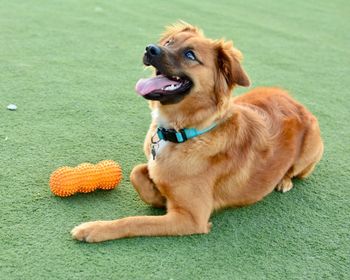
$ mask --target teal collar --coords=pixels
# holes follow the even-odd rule
[[[157,128],[157,132],[156,133],[159,139],[159,141],[162,140],[169,141],[175,143],[182,143],[188,140],[208,132],[217,126],[217,123],[213,123],[213,124],[206,128],[201,130],[198,130],[194,128],[185,128],[178,131],[174,129],[168,129],[160,127]],[[157,141],[153,141],[153,136],[152,138],[152,143],[157,143]]]

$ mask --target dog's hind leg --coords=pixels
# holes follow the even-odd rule
[[[275,189],[278,191],[283,192],[283,193],[288,191],[292,189],[293,185],[293,183],[289,174],[287,173],[277,185]]]
[[[304,138],[304,142],[299,157],[296,161],[293,166],[293,171],[292,176],[297,178],[303,179],[309,176],[313,171],[316,165],[321,159],[323,154],[324,148],[323,142],[320,135],[320,132],[317,120],[314,118],[312,120],[308,130],[307,131]]]
[[[166,203],[166,199],[161,194],[157,188],[156,188],[154,183],[149,176],[148,168],[146,164],[142,164],[135,166],[130,175],[131,182],[143,201],[146,203],[151,205],[155,207],[165,207]]]
[[[304,137],[303,145],[302,145],[299,157],[297,159],[280,182],[276,187],[276,190],[283,192],[286,192],[293,188],[292,178],[295,177],[303,179],[309,176],[313,171],[316,165],[322,157],[324,149],[323,142],[321,138],[320,133],[319,127],[316,118],[313,118],[309,127]]]

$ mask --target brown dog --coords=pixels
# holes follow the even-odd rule
[[[236,86],[249,86],[250,82],[240,63],[242,54],[232,46],[232,42],[216,41],[205,38],[200,30],[183,22],[167,28],[158,45],[148,45],[143,60],[145,65],[152,65],[156,70],[156,77],[140,80],[136,86],[138,93],[150,101],[152,111],[153,121],[147,134],[144,147],[148,163],[136,166],[130,175],[131,181],[143,201],[156,207],[167,207],[167,214],[160,216],[146,216],[130,217],[113,221],[97,221],[83,224],[73,229],[72,234],[75,239],[93,242],[136,236],[184,235],[189,234],[208,233],[210,229],[209,217],[215,209],[244,206],[257,202],[275,189],[284,192],[292,189],[292,177],[306,178],[311,173],[323,154],[323,145],[317,120],[308,110],[289,96],[286,91],[278,88],[257,88],[246,94],[237,98],[231,96],[232,89]]]

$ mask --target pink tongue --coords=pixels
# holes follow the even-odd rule
[[[171,80],[162,75],[158,75],[158,76],[150,78],[144,79],[140,79],[137,83],[135,87],[136,92],[140,95],[144,96],[153,91],[162,89],[163,88],[170,85],[177,85],[180,83],[179,82]]]

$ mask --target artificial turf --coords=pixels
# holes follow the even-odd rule
[[[276,1],[272,0],[260,1],[76,1],[13,0],[0,2],[0,279],[350,279],[350,231],[350,173],[349,166],[350,138],[349,127],[350,5],[348,1]],[[69,231],[80,222],[101,219],[112,219],[132,215],[163,214],[143,203],[131,186],[128,175],[134,165],[145,161],[141,146],[151,118],[146,102],[133,91],[135,81],[151,73],[143,70],[141,59],[145,45],[156,41],[164,26],[180,19],[201,26],[209,37],[234,39],[235,45],[245,53],[244,65],[254,85],[277,85],[287,88],[319,118],[325,144],[325,156],[309,180],[295,182],[295,188],[286,194],[274,192],[261,202],[249,207],[221,212],[212,216],[213,228],[210,234],[178,237],[133,238],[94,244],[79,243],[71,239]],[[122,165],[125,179],[116,190],[96,192],[64,199],[52,196],[48,187],[49,174],[61,165],[74,166],[82,162],[97,162],[103,159],[114,159]],[[5,106],[14,102],[18,107],[17,111],[8,111]]]

